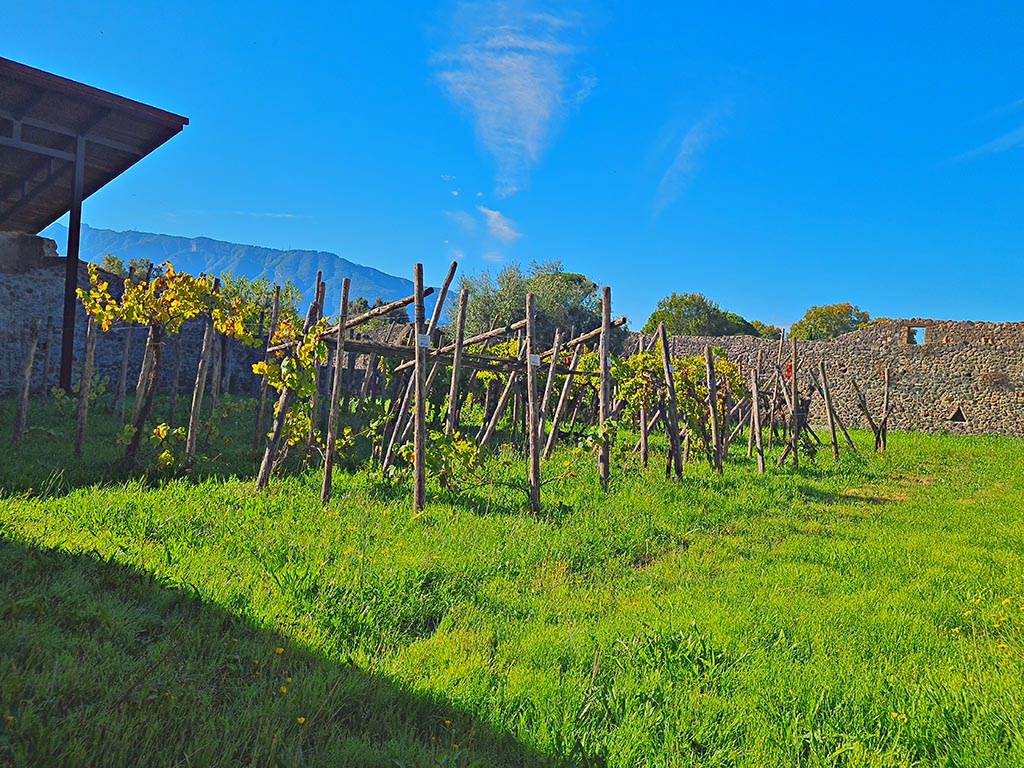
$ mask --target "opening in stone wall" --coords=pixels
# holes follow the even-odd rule
[[[967,421],[966,417],[961,406],[958,405],[951,415],[950,415],[948,420],[953,423],[966,423]]]
[[[927,330],[926,326],[908,326],[907,330],[906,343],[909,345],[923,345],[927,343]]]

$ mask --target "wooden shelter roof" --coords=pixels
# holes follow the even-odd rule
[[[0,230],[37,233],[71,209],[76,150],[84,153],[83,198],[92,194],[182,130],[189,120],[184,117],[1,57],[0,58]]]

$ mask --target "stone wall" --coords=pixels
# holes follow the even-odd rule
[[[868,428],[856,404],[851,378],[855,378],[867,399],[873,415],[880,412],[884,389],[882,375],[887,365],[890,370],[894,407],[889,424],[893,430],[1024,436],[1024,323],[957,322],[917,319],[876,321],[868,327],[829,341],[800,342],[798,358],[801,381],[824,360],[827,367],[835,407],[847,425]],[[745,367],[753,365],[760,350],[766,368],[777,360],[779,341],[745,336],[726,337],[673,337],[670,342],[673,355],[699,355],[709,343]],[[826,418],[820,397],[812,398],[811,420],[821,424]],[[633,333],[628,346],[633,350],[644,337]],[[783,352],[783,360],[788,362],[790,351],[788,342]]]
[[[52,240],[27,235],[0,233],[0,394],[10,394],[20,387],[22,368],[31,322],[39,319],[40,333],[33,372],[33,390],[41,393],[56,385],[59,371],[61,326],[66,260],[55,256],[55,245]],[[126,334],[131,333],[127,389],[132,392],[139,373],[147,332],[143,327],[114,326],[109,332],[98,334],[95,361],[97,373],[107,380],[112,391],[120,376]],[[162,351],[161,390],[169,390],[179,348],[182,356],[180,387],[187,398],[194,383],[204,326],[201,320],[186,323],[180,336],[167,339]],[[226,371],[232,391],[252,391],[257,379],[251,374],[251,364],[259,358],[258,351],[228,340]],[[72,381],[75,387],[83,358],[87,318],[79,303],[75,339],[75,368]],[[48,325],[50,330],[48,381],[43,381]],[[78,280],[80,288],[89,285],[85,263],[80,266]],[[109,274],[112,294],[117,292],[118,278]]]

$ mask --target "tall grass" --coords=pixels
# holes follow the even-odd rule
[[[888,456],[871,455],[867,436],[857,435],[862,453],[758,476],[739,452],[730,458],[723,478],[691,465],[681,483],[632,463],[616,465],[609,495],[601,494],[593,464],[544,488],[544,512],[532,518],[523,495],[505,486],[456,497],[432,486],[426,513],[413,516],[407,488],[388,485],[368,470],[340,476],[330,508],[320,508],[316,473],[294,471],[258,497],[252,490],[248,436],[240,419],[235,437],[226,428],[195,477],[147,483],[117,475],[111,426],[98,423],[82,464],[75,464],[61,441],[36,430],[23,451],[0,450],[0,682],[0,765],[702,765],[1024,765],[1022,646],[1024,642],[1024,443],[1007,439],[893,434]],[[575,457],[563,451],[544,466],[549,478]],[[526,473],[521,461],[500,470]]]

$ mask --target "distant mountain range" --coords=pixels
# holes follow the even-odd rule
[[[307,299],[313,296],[316,273],[320,270],[327,285],[325,308],[328,314],[336,314],[339,303],[342,279],[347,277],[351,279],[350,297],[365,297],[372,304],[378,297],[386,302],[409,296],[413,291],[412,281],[385,273],[374,268],[354,263],[331,252],[302,250],[283,250],[220,241],[204,237],[192,238],[135,231],[121,232],[90,227],[82,224],[80,254],[83,260],[99,263],[106,254],[113,254],[126,263],[133,258],[146,259],[158,264],[169,260],[177,270],[193,274],[206,273],[220,275],[226,273],[251,279],[263,277],[282,285],[289,280],[299,288]],[[40,235],[54,239],[61,254],[66,250],[67,228],[58,222],[46,228]]]

